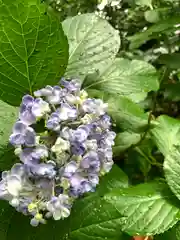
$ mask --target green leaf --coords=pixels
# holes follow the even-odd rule
[[[61,236],[65,236],[66,232],[63,230],[67,230],[66,225],[67,221],[50,221],[49,220],[48,225],[42,225],[35,228],[30,225],[30,219],[29,217],[15,211],[8,203],[1,200],[0,203],[0,239],[3,240],[21,239],[27,240],[47,240],[51,239],[56,240],[65,240],[65,238],[61,238]]]
[[[131,132],[125,131],[127,132],[122,132],[117,134],[115,141],[115,146],[113,148],[113,156],[118,156],[123,152],[129,148],[133,145],[139,142],[141,138],[140,134],[134,133],[135,132]]]
[[[180,178],[179,174],[180,168],[180,145],[176,145],[178,146],[173,146],[170,153],[165,157],[164,164],[164,169],[165,175],[167,182],[170,187],[172,191],[177,197],[179,200],[180,198]]]
[[[101,181],[100,185],[95,194],[91,194],[86,198],[76,202],[74,209],[70,218],[70,222],[71,222],[69,238],[67,239],[74,240],[85,240],[83,239],[92,240],[101,240],[106,239],[119,240],[123,239],[121,229],[121,224],[123,220],[121,216],[114,206],[108,203],[103,199],[103,195],[114,188],[121,188],[128,187],[128,180],[126,175],[116,166],[114,166],[111,172],[104,177]]]
[[[180,240],[180,225],[178,224],[177,223],[176,230],[176,236],[177,240]]]
[[[163,89],[164,87],[164,92],[163,92],[165,99],[167,99],[173,101],[180,101],[180,82],[176,82],[178,83],[172,83],[164,84]]]
[[[160,19],[159,11],[155,9],[156,10],[149,10],[144,13],[144,16],[146,20],[147,21],[151,23],[155,23],[159,21]]]
[[[14,147],[13,147],[9,145],[1,145],[0,148],[0,171],[9,170],[13,165],[14,164],[17,162],[19,162],[19,160],[15,154],[14,153]]]
[[[138,5],[142,6],[146,6],[151,7],[152,5],[152,0],[135,0],[135,3]]]
[[[121,225],[122,219],[115,207],[106,202],[102,197],[104,193],[110,190],[114,187],[120,188],[128,186],[127,176],[116,166],[114,164],[112,171],[101,179],[101,183],[97,191],[82,199],[77,201],[74,206],[71,215],[68,219],[61,221],[49,221],[47,225],[34,228],[30,226],[28,217],[18,213],[12,211],[12,207],[7,206],[7,204],[1,201],[0,216],[0,234],[1,240],[10,240],[16,237],[16,239],[41,240],[47,240],[51,239],[56,240],[103,240],[105,239],[110,240],[122,240],[129,239],[129,237],[121,232]],[[19,225],[21,227],[21,231],[17,231]]]
[[[2,4],[0,6],[0,80],[0,97],[5,101],[13,105],[18,105],[20,102],[23,95],[27,93],[31,93],[35,90],[44,86],[47,84],[56,84],[59,79],[63,74],[67,65],[68,57],[68,43],[62,29],[61,23],[54,16],[44,15],[45,9],[44,4],[40,4],[40,0],[33,0],[29,1],[23,0],[16,0],[12,1],[2,0]]]
[[[120,37],[117,31],[111,27],[111,26],[107,21],[100,18],[94,14],[84,14],[66,19],[63,23],[63,28],[68,38],[69,42],[69,62],[66,74],[68,76],[74,76],[79,77],[83,80],[87,74],[95,72],[96,70],[103,71],[105,67],[111,63],[116,55],[119,49],[120,45]]]
[[[170,68],[173,69],[180,69],[180,53],[172,53],[170,54],[164,54],[160,55],[160,57],[158,59],[158,63],[165,65]]]
[[[175,14],[175,16],[168,18],[164,20],[160,21],[147,29],[147,30],[136,34],[132,36],[128,37],[128,39],[131,43],[130,44],[130,49],[138,48],[143,44],[147,42],[147,41],[151,39],[155,39],[159,37],[162,33],[164,34],[173,32],[178,29],[174,26],[179,23],[179,16],[176,16]]]
[[[179,3],[179,0],[164,0],[167,1],[175,3]]]
[[[154,144],[151,139],[152,138],[146,138],[144,139],[141,144],[137,146],[132,150],[131,155],[131,156],[134,161],[136,165],[139,165],[139,168],[145,177],[147,177],[149,172],[151,169],[151,165],[156,165],[156,161],[153,157],[152,155],[152,151],[154,147]]]
[[[126,174],[115,164],[114,163],[113,167],[109,173],[104,176],[103,176],[97,189],[97,190],[96,194],[100,194],[98,195],[104,194],[111,190],[115,188],[127,188],[129,184],[128,182],[128,178]]]
[[[173,228],[169,230],[162,234],[158,235],[154,237],[154,240],[180,240],[180,226],[178,222]]]
[[[120,97],[116,96],[118,97],[111,97],[106,101],[108,104],[108,112],[112,118],[115,125],[122,129],[127,131],[131,131],[139,133],[144,131],[147,127],[148,123],[148,115],[144,113],[142,109],[135,103],[128,99],[124,97]]]
[[[151,182],[124,189],[118,189],[111,192],[105,195],[105,199],[117,209],[119,213],[123,215],[125,219],[122,228],[122,230],[133,236],[134,235],[153,235],[161,233],[167,230],[177,223],[180,217],[180,212],[179,207],[177,204],[177,200],[164,182]]]
[[[14,214],[14,210],[13,209],[7,202],[0,200],[0,239],[5,240],[9,239],[8,238],[7,235],[8,237],[8,228],[10,224],[11,219]],[[24,228],[20,229],[23,230],[23,229]]]
[[[179,120],[175,119],[165,115],[161,115],[157,120],[157,121],[159,124],[155,128],[151,130],[153,140],[159,149],[161,153],[165,156],[167,156],[172,149],[173,145],[177,145],[179,143],[180,139],[180,124]]]
[[[0,171],[10,168],[15,160],[14,150],[13,147],[8,146],[9,137],[11,133],[13,125],[17,119],[18,115],[18,109],[12,106],[11,106],[4,102],[0,101]]]
[[[125,96],[131,99],[136,102],[139,102],[139,100],[143,100],[146,96],[149,91],[154,91],[158,90],[159,86],[158,77],[155,68],[151,65],[143,61],[138,60],[134,60],[130,61],[127,59],[120,58],[116,58],[113,62],[105,67],[104,71],[99,74],[99,76],[92,81],[92,83],[88,82],[87,85],[85,81],[84,85],[88,88],[90,88],[102,90],[106,92],[112,93],[116,93],[120,95]],[[141,95],[141,99],[139,99],[139,95]],[[144,94],[142,98],[142,93]]]
[[[133,102],[129,99],[125,97],[122,97],[118,95],[114,95],[105,93],[105,92],[93,89],[88,89],[88,93],[90,97],[103,99],[104,102],[108,103],[108,114],[112,117],[113,121],[113,124],[119,128],[124,130],[125,131],[130,131],[139,133],[142,132],[147,129],[148,121],[148,114],[144,113],[144,110],[137,104]],[[151,121],[151,127],[154,127],[155,121]]]
[[[142,136],[143,140],[136,145],[129,149],[128,149],[125,160],[123,170],[125,171],[133,185],[138,184],[142,182],[151,180],[155,178],[155,177],[159,177],[159,172],[157,168],[153,167],[154,166],[152,165],[157,166],[162,168],[162,163],[161,166],[153,156],[153,151],[155,146],[148,133],[144,139],[143,137],[144,133],[143,136]]]
[[[132,170],[129,169],[129,176],[130,172],[134,173],[134,177],[135,177],[140,181],[145,180],[143,179],[147,180],[148,174],[151,169],[151,166],[149,157],[142,151],[140,147],[136,147],[128,152],[128,160],[126,161],[127,167],[125,168],[132,168]],[[133,177],[132,179],[131,180],[134,184]],[[133,174],[132,173],[132,178],[133,176]],[[143,176],[142,174],[143,172]]]

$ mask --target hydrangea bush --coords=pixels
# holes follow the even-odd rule
[[[133,240],[167,240],[180,240],[180,176],[180,137],[179,104],[180,74],[179,31],[180,24],[179,1],[150,0],[114,1],[80,1],[0,0],[0,206],[0,240],[24,240]]]
[[[8,201],[18,211],[26,215],[32,215],[31,225],[36,226],[40,223],[45,223],[47,218],[53,217],[55,221],[69,216],[74,200],[88,192],[94,192],[99,181],[99,177],[110,171],[113,165],[112,154],[112,145],[114,145],[115,132],[110,130],[111,125],[110,118],[106,113],[107,105],[100,99],[95,99],[89,98],[87,92],[81,89],[81,83],[76,79],[68,80],[62,79],[59,86],[48,86],[34,92],[34,97],[26,94],[22,99],[19,112],[19,118],[14,125],[9,141],[15,148],[15,154],[19,157],[20,163],[16,163],[10,171],[4,171],[2,174],[2,180],[0,183],[0,197]],[[40,132],[36,131],[36,127],[41,120],[43,123],[44,129]]]

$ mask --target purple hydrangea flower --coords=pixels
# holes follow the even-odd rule
[[[53,91],[53,87],[48,85],[44,88],[34,92],[34,95],[37,97],[44,97],[51,96]]]
[[[28,165],[28,169],[27,167],[28,173],[32,176],[37,177],[41,177],[45,178],[43,177],[49,178],[51,179],[55,177],[56,173],[55,169],[55,165],[48,163],[39,163],[41,164],[36,164]]]
[[[77,109],[74,107],[73,107],[66,103],[62,103],[60,109],[59,107],[57,112],[61,121],[72,120],[76,118],[77,116]]]
[[[56,87],[53,87],[52,94],[48,96],[47,97],[47,101],[52,104],[59,104],[61,103],[62,93],[62,88],[58,86],[54,86]]]
[[[47,158],[48,156],[48,150],[46,146],[44,145],[40,145],[35,148],[25,148],[20,152],[20,156],[19,156],[21,161],[26,164],[38,163],[41,160],[39,159]]]
[[[21,121],[28,125],[35,123],[37,118],[42,118],[46,113],[50,112],[49,104],[45,101],[40,98],[35,99],[31,96],[29,95],[25,95],[22,100],[22,104],[21,102],[19,117]]]
[[[2,173],[2,180],[0,183],[0,198],[10,201],[12,201],[14,198],[16,201],[17,204],[19,202],[18,199],[22,191],[26,188],[26,190],[28,193],[32,191],[32,186],[28,180],[26,174],[24,165],[20,164],[15,164],[11,170],[12,171],[6,171]]]
[[[91,173],[91,174],[88,175],[88,179],[92,186],[92,191],[94,189],[95,191],[95,187],[98,185],[99,181],[99,176],[96,174]]]
[[[71,205],[70,199],[67,195],[61,194],[57,197],[52,197],[52,198],[47,204],[47,209],[52,215],[54,219],[55,220],[59,220],[68,217],[70,215],[70,211]]]
[[[30,222],[32,226],[37,226],[41,223],[46,223],[46,218],[52,217],[56,220],[62,219],[69,216],[73,202],[79,197],[86,193],[95,191],[101,175],[105,174],[111,169],[113,164],[112,155],[112,147],[114,143],[115,133],[110,130],[111,123],[110,118],[106,113],[107,105],[101,99],[90,99],[85,91],[80,89],[81,87],[79,80],[73,79],[70,81],[62,79],[61,86],[47,86],[35,92],[33,97],[29,95],[24,96],[20,108],[19,119],[15,124],[9,141],[16,147],[15,153],[19,158],[22,164],[15,164],[10,171],[6,171],[2,173],[2,179],[0,183],[0,198],[7,200],[16,210],[26,215],[30,215],[32,218]]]
[[[74,79],[70,81],[68,81],[63,78],[62,77],[60,84],[61,82],[61,86],[62,85],[67,89],[69,90],[67,91],[74,92],[80,91],[81,85],[80,81],[78,80],[80,79]]]
[[[101,164],[101,168],[102,172],[105,172],[106,173],[110,171],[112,167],[113,163],[112,157],[113,153],[112,152],[112,148],[99,148],[98,150],[98,154]]]
[[[31,110],[32,110],[33,102],[34,104],[34,99],[33,97],[29,95],[25,95],[22,100],[21,107],[20,105],[20,110],[19,117],[21,121],[28,125],[30,125],[36,122],[36,118],[33,114]]]
[[[47,86],[44,88],[34,92],[34,95],[37,97],[45,97],[48,103],[55,105],[60,104],[62,102],[63,98],[64,97],[65,97],[67,93],[67,89],[64,89],[59,86],[53,86],[55,87]]]
[[[68,163],[67,164],[63,172],[63,177],[67,177],[68,178],[72,176],[77,170],[78,168],[78,164],[74,161],[72,161]]]
[[[30,220],[30,224],[34,227],[37,227],[40,223],[44,224],[47,222],[43,219],[38,219],[37,215],[36,217],[35,217]],[[40,216],[41,218],[41,215]]]
[[[35,139],[36,135],[34,130],[33,129],[33,128],[27,126],[27,125],[20,121],[17,121],[13,128],[13,132],[11,136],[10,137],[10,142],[11,144],[16,146],[21,145],[25,145],[30,147],[35,145]]]
[[[91,99],[89,98],[83,102],[82,107],[82,108],[85,113],[89,113],[94,114],[98,116],[104,115],[107,109],[107,104],[104,104],[102,100],[100,99]]]
[[[88,152],[86,155],[85,154],[80,164],[80,167],[91,173],[98,172],[99,172],[100,168],[100,164],[99,157],[97,153],[93,151]]]
[[[66,126],[67,127],[64,127],[61,129],[60,136],[65,139],[67,140],[71,140],[74,132],[73,130]]]
[[[90,124],[89,126],[87,125],[83,125],[79,127],[78,126],[77,130],[76,130],[73,132],[72,141],[84,142],[88,137],[89,134],[91,129],[90,126]]]
[[[60,118],[58,113],[57,112],[53,112],[48,120],[46,124],[46,127],[51,130],[58,131],[60,130]]]
[[[78,141],[74,141],[72,142],[71,143],[71,151],[73,155],[79,155],[77,156],[81,155],[80,156],[84,154],[86,148],[85,147],[84,143]]]
[[[36,98],[38,99],[35,99],[31,110],[33,115],[37,118],[42,118],[45,114],[50,112],[50,108],[48,103],[47,102],[42,100],[41,98]]]
[[[102,127],[102,128],[106,130],[107,129],[109,129],[111,125],[111,121],[110,116],[109,116],[106,114],[105,114],[101,116],[98,122],[98,125]]]
[[[69,93],[67,94],[66,95],[64,98],[67,103],[71,105],[73,105],[78,104],[78,100],[80,99],[76,98],[78,97],[72,94]]]
[[[90,181],[86,178],[80,175],[82,174],[78,173],[75,173],[70,179],[70,194],[75,197],[81,196],[82,195],[87,192],[93,191],[93,187]]]
[[[116,134],[112,131],[106,131],[102,136],[102,138],[100,142],[100,144],[103,148],[103,146],[106,147],[110,147],[114,145],[114,140],[116,136]]]
[[[23,148],[25,149],[21,150],[19,157],[22,162],[26,164],[32,164],[33,161],[33,163],[37,163],[39,162],[39,158],[34,154],[34,149],[32,148]]]

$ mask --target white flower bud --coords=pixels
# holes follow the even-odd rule
[[[59,154],[67,150],[69,150],[70,146],[70,145],[69,141],[67,141],[63,139],[60,137],[58,137],[55,143],[55,144],[51,149],[52,151],[58,154]]]

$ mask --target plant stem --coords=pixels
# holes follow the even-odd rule
[[[163,72],[159,80],[159,90],[155,92],[154,91],[153,98],[153,103],[151,111],[149,113],[147,126],[144,132],[141,137],[140,141],[137,143],[133,145],[132,144],[132,148],[134,148],[138,146],[143,142],[147,135],[151,127],[151,122],[153,115],[153,114],[155,111],[156,110],[157,98],[161,85],[166,79],[169,75],[169,69],[166,67],[165,67]]]

